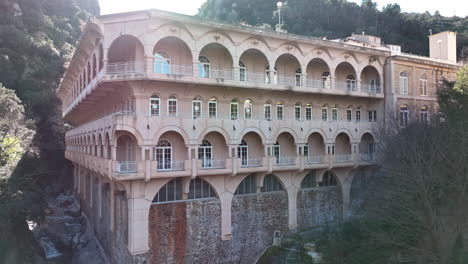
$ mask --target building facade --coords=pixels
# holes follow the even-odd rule
[[[437,84],[445,78],[452,78],[459,66],[452,62],[402,54],[392,54],[393,50],[373,43],[372,47],[343,41],[332,41],[267,31],[262,29],[221,24],[157,10],[144,11],[101,16],[89,21],[57,93],[63,103],[63,116],[73,127],[66,135],[66,158],[72,162],[75,192],[105,251],[113,263],[252,263],[270,245],[275,234],[300,227],[315,226],[338,220],[349,215],[353,196],[352,186],[359,178],[372,173],[376,166],[375,155],[379,134],[388,120],[393,119],[404,125],[414,119],[429,118],[429,109],[435,109]]]

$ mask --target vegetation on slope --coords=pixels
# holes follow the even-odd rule
[[[442,16],[437,12],[433,15],[427,13],[403,13],[398,4],[391,4],[384,6],[382,10],[377,9],[377,4],[369,0],[364,0],[360,6],[343,0],[287,0],[281,12],[284,21],[282,27],[291,33],[317,37],[326,37],[330,39],[349,37],[352,33],[363,33],[380,36],[385,43],[401,45],[404,52],[425,55],[429,54],[428,40],[429,30],[435,33],[449,30],[458,32],[458,53],[461,58],[468,58],[468,18]],[[278,22],[276,0],[207,0],[199,10],[198,15],[203,18],[234,23],[245,23],[251,25],[266,26],[274,28]]]
[[[61,118],[60,103],[55,93],[65,69],[66,62],[70,59],[77,41],[81,34],[82,27],[90,15],[99,13],[99,7],[96,0],[8,0],[0,2],[0,82],[11,91],[0,87],[0,216],[2,220],[0,224],[0,263],[31,263],[32,245],[26,223],[27,219],[40,219],[43,213],[44,200],[43,191],[45,186],[56,180],[66,166],[64,155],[64,125]]]

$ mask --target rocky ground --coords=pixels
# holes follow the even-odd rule
[[[51,195],[48,204],[47,215],[43,223],[40,224],[29,222],[30,227],[38,244],[39,250],[43,253],[42,256],[37,256],[36,263],[41,264],[104,264],[108,263],[100,248],[92,230],[87,223],[86,218],[81,215],[81,209],[79,204],[74,198],[71,191],[66,191],[56,195]]]

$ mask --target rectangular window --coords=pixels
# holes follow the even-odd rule
[[[373,112],[372,111],[368,111],[368,118],[369,122],[372,122],[373,120]]]
[[[400,110],[400,126],[402,127],[406,127],[408,125],[409,121],[409,111],[405,110]]]
[[[232,120],[237,120],[238,118],[238,103],[236,102],[231,102],[230,105],[230,115]]]
[[[244,105],[244,118],[247,119],[252,119],[252,104],[250,100],[248,101],[246,101]]]
[[[159,116],[160,114],[160,102],[159,98],[151,98],[150,101],[150,110],[151,116]]]
[[[303,153],[304,151],[304,156],[307,157],[309,156],[309,147],[307,143],[305,146],[304,144],[304,150]]]
[[[296,121],[300,121],[301,119],[301,107],[299,106],[295,106],[295,119]]]
[[[332,119],[333,121],[337,121],[338,119],[338,109],[336,108],[332,108]]]
[[[352,110],[351,109],[347,109],[347,121],[350,122],[352,121]]]
[[[269,104],[265,104],[264,107],[264,115],[266,120],[271,120],[271,105]]]
[[[356,110],[356,122],[360,122],[361,118],[361,111],[360,110]]]
[[[420,95],[423,96],[427,96],[427,80],[423,79],[421,79],[420,82]]]
[[[402,94],[406,94],[404,95],[408,94],[408,81],[407,77],[400,77],[400,83],[399,85],[400,89],[400,93]]]
[[[168,102],[168,112],[169,116],[177,116],[177,99],[169,99]]]
[[[208,104],[208,110],[209,118],[217,118],[217,102],[215,101],[209,101]]]
[[[276,109],[277,115],[277,120],[283,120],[284,116],[284,112],[283,111],[284,109],[282,104],[278,104],[280,105],[277,105]]]
[[[377,111],[373,111],[373,122],[377,122]]]
[[[308,106],[307,106],[305,110],[306,120],[312,120],[312,107]]]
[[[321,117],[322,115],[322,121],[328,121],[328,109],[326,108],[322,108],[322,112]]]
[[[193,119],[195,119],[201,117],[201,106],[202,102],[198,100],[196,100],[192,102],[192,113]]]

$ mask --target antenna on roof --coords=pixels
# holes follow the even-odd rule
[[[433,35],[433,33],[432,29],[429,29],[429,35]]]

